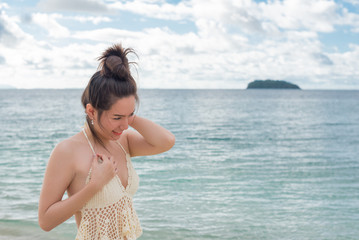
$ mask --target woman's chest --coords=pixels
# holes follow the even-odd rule
[[[74,158],[75,173],[73,178],[67,189],[69,195],[72,195],[79,191],[86,186],[91,177],[92,170],[93,164],[92,165],[93,159],[93,154],[90,152],[83,152],[79,151]],[[114,152],[112,156],[107,152],[102,151],[98,151],[98,153],[104,156],[109,157],[111,161],[113,161],[117,170],[117,176],[124,188],[128,185],[129,173],[129,165],[125,154],[121,154],[121,152]]]

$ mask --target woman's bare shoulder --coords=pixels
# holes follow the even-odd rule
[[[76,153],[86,146],[85,143],[81,137],[80,133],[77,134],[69,138],[63,140],[58,143],[57,144],[54,149],[51,155],[58,156],[60,156],[62,160],[63,159],[70,159],[76,156]]]

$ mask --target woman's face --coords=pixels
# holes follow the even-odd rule
[[[118,140],[120,137],[123,131],[127,129],[129,125],[133,120],[134,116],[136,101],[135,97],[133,95],[118,99],[111,107],[109,110],[103,112],[100,119],[101,126],[95,123],[95,129],[101,136],[105,140]]]

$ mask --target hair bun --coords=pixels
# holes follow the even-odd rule
[[[122,44],[116,44],[106,50],[99,59],[100,60],[101,60],[99,67],[101,74],[106,77],[109,77],[121,80],[127,80],[130,75],[129,63],[127,58],[127,54],[131,52],[135,52],[132,49],[128,48],[124,49],[121,45]]]
[[[121,79],[125,79],[128,78],[129,73],[127,68],[125,67],[121,58],[117,56],[108,56],[104,62],[104,66],[105,66],[102,70],[103,75],[107,75],[113,77]],[[109,71],[109,73],[106,72],[106,69],[110,70]]]

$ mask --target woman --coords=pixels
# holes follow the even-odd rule
[[[99,59],[101,62],[98,70],[92,77],[82,95],[82,103],[87,114],[85,127],[82,131],[58,144],[54,149],[50,157],[45,174],[39,204],[39,225],[44,231],[49,231],[74,215],[78,228],[76,239],[105,239],[128,240],[137,238],[143,233],[132,203],[132,198],[138,187],[139,179],[132,165],[130,157],[157,154],[168,150],[175,144],[175,137],[171,132],[147,119],[135,115],[135,108],[138,100],[136,83],[131,75],[127,54],[134,53],[132,49],[123,49],[121,45],[115,45],[106,50]],[[66,190],[69,198],[61,200]],[[135,130],[127,130],[130,125]]]

